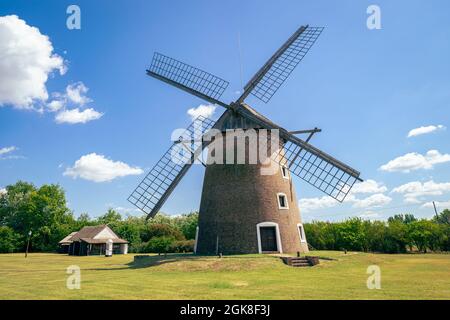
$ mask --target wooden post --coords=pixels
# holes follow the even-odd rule
[[[32,233],[31,229],[28,234],[28,239],[26,248],[25,257],[26,259],[27,257],[29,248],[30,240]]]
[[[437,218],[438,218],[438,214],[436,206],[434,201],[432,202],[433,204],[434,209],[436,217]]]

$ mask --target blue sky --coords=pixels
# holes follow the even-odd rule
[[[174,129],[187,126],[191,120],[186,111],[206,102],[147,77],[145,71],[155,50],[208,71],[231,82],[221,100],[228,102],[237,98],[236,92],[300,24],[326,27],[319,40],[301,64],[268,104],[250,98],[247,102],[262,113],[289,130],[309,129],[316,126],[324,130],[311,141],[318,147],[362,172],[363,179],[372,181],[362,187],[345,204],[336,204],[299,179],[294,178],[304,219],[338,220],[353,216],[383,219],[391,214],[409,212],[427,218],[434,213],[428,202],[435,200],[441,208],[450,204],[450,124],[450,3],[446,1],[282,1],[165,1],[46,1],[6,1],[0,3],[0,17],[15,15],[48,36],[54,53],[63,60],[64,75],[54,69],[44,83],[49,99],[36,99],[25,107],[7,100],[17,93],[6,73],[0,76],[0,127],[0,189],[21,179],[37,184],[58,183],[66,190],[69,205],[77,215],[86,211],[92,216],[101,215],[109,207],[119,208],[123,213],[137,214],[126,199],[143,176],[140,172],[149,170],[170,145],[170,135]],[[198,209],[204,168],[195,165],[162,209],[165,213],[178,214]],[[106,161],[125,170],[123,176],[101,182],[67,173],[83,155],[97,155],[84,160]],[[65,102],[64,110],[81,112],[91,120],[84,123],[66,123],[74,113],[50,112],[47,105],[57,99]],[[81,8],[81,30],[68,30],[66,9],[72,3]],[[381,30],[368,30],[366,9],[373,3],[381,8]],[[0,69],[15,70],[17,57],[10,54],[0,60]],[[241,80],[238,38],[240,37],[243,75]],[[420,135],[406,137],[412,129],[421,128]],[[68,86],[82,95],[70,98]],[[222,110],[216,109],[215,118]]]

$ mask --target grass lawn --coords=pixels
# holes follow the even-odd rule
[[[332,261],[321,260],[321,265],[307,268],[294,268],[283,264],[279,258],[273,256],[255,255],[227,256],[221,259],[214,257],[200,257],[189,255],[170,255],[165,258],[156,256],[146,259],[137,265],[133,263],[133,254],[125,255],[116,255],[110,258],[100,257],[77,257],[54,254],[30,254],[26,260],[22,254],[0,254],[0,299],[450,299],[450,254],[415,254],[395,255],[333,252],[327,251],[316,251],[309,254],[337,259]],[[366,270],[369,265],[378,265],[381,269],[381,290],[368,290],[366,284],[367,277]],[[77,264],[81,269],[81,290],[69,290],[66,286],[67,277],[66,267]]]

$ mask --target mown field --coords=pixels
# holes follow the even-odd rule
[[[295,268],[284,265],[279,258],[274,256],[256,255],[227,256],[220,259],[216,257],[198,257],[190,255],[170,255],[166,257],[153,256],[138,264],[133,264],[133,254],[125,255],[116,255],[110,258],[100,257],[76,257],[54,254],[30,254],[26,260],[22,254],[0,254],[0,299],[450,299],[450,254],[415,254],[395,255],[333,252],[327,251],[317,251],[310,254],[336,259],[331,261],[322,260],[320,265],[308,268]],[[381,269],[381,290],[369,290],[366,285],[368,275],[366,271],[369,265],[378,265]],[[66,268],[75,264],[81,268],[81,289],[69,290],[66,285],[67,277]]]

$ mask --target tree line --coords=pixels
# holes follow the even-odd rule
[[[344,250],[389,253],[404,253],[414,251],[424,252],[431,251],[450,251],[450,210],[446,209],[432,219],[418,219],[410,214],[400,214],[389,218],[387,222],[381,221],[370,221],[357,218],[353,218],[340,222],[326,222],[316,221],[304,224],[305,231],[309,245],[315,249],[320,250]]]
[[[107,224],[121,237],[129,241],[129,252],[188,252],[193,251],[196,228],[198,224],[198,213],[194,212],[178,216],[170,216],[159,214],[147,221],[144,216],[138,217],[130,216],[124,217],[111,208],[100,217],[91,218],[86,212],[75,218],[73,213],[67,206],[64,190],[60,186],[52,184],[37,187],[30,183],[21,181],[6,187],[6,193],[0,194],[0,253],[24,252],[27,243],[29,230],[31,231],[30,248],[32,252],[52,252],[58,250],[58,242],[72,232],[80,230],[84,226]],[[417,219],[412,214],[396,215],[385,221],[370,221],[357,218],[353,218],[340,222],[328,222],[316,221],[304,224],[308,244],[315,250],[346,250],[391,253],[402,253],[416,250],[421,252],[434,251],[450,251],[450,210],[446,209],[432,219]]]
[[[154,218],[147,221],[144,216],[138,217],[131,216],[123,217],[116,211],[109,208],[106,213],[96,218],[91,218],[86,212],[75,218],[73,212],[68,208],[64,190],[58,185],[51,184],[37,187],[30,183],[20,181],[15,184],[6,187],[6,193],[0,195],[0,253],[23,252],[26,247],[29,232],[31,231],[30,244],[30,252],[53,252],[58,250],[58,242],[72,232],[78,231],[85,226],[90,226],[106,224],[120,237],[129,241],[129,252],[188,252],[193,250],[196,229],[198,222],[198,213],[194,212],[179,216],[168,216],[160,213]]]

